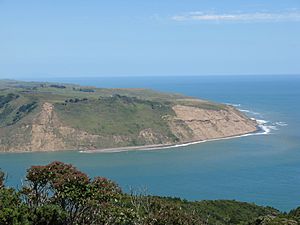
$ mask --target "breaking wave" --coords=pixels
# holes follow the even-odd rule
[[[235,107],[240,111],[243,112],[251,118],[251,119],[256,121],[258,125],[259,129],[259,131],[254,133],[244,135],[244,136],[268,134],[272,134],[272,130],[273,131],[279,130],[279,127],[287,126],[289,125],[285,122],[280,121],[276,122],[269,121],[264,119],[264,117],[262,113],[256,112],[249,109],[241,108],[242,106],[241,104],[237,104],[225,103],[225,104],[234,106]]]

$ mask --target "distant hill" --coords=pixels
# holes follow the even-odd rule
[[[248,118],[233,107],[185,96],[178,94],[171,94],[158,92],[146,89],[108,89],[66,84],[30,82],[23,82],[11,80],[0,80],[0,151],[4,152],[17,151],[44,151],[67,150],[90,150],[134,146],[142,146],[169,145],[204,140],[234,136],[256,131],[256,122]]]

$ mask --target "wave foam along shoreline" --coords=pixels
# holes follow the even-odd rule
[[[250,118],[254,120],[258,123],[258,127],[264,132],[258,132],[255,134],[251,134],[253,135],[266,134],[271,134],[271,131],[274,130],[279,130],[277,126],[282,126],[280,127],[287,126],[288,126],[288,124],[284,122],[281,121],[273,123],[269,121],[261,119],[255,118]],[[262,114],[261,113],[253,111],[248,109],[244,109],[240,108],[241,106],[241,104],[236,104],[226,103],[224,104],[231,105],[237,107],[239,111],[243,112],[249,115],[259,115],[261,118]]]
[[[156,147],[139,146],[141,147],[133,146],[132,149],[129,147],[124,147],[124,149],[121,149],[119,148],[115,150],[101,149],[103,150],[83,150],[78,152],[81,153],[115,153],[119,152],[136,151],[145,151],[156,150],[169,149],[181,147],[186,147],[192,145],[208,142],[224,140],[232,139],[241,137],[245,137],[249,136],[258,135],[267,134],[268,129],[266,128],[260,128],[265,132],[257,132],[240,135],[213,139],[196,141],[187,143],[172,145]]]
[[[139,149],[142,150],[146,150],[165,149],[181,147],[184,147],[192,145],[197,144],[214,141],[232,139],[242,137],[252,136],[257,135],[263,135],[270,134],[272,130],[278,130],[278,128],[272,124],[268,125],[271,122],[269,121],[260,119],[252,118],[251,119],[255,120],[258,124],[259,130],[255,132],[246,134],[228,137],[212,139],[208,140],[197,141],[188,143],[174,145],[172,146],[167,146],[159,148],[151,148]],[[275,122],[285,124],[281,126],[287,126],[287,124],[283,122]]]
[[[239,109],[239,111],[252,114],[255,115],[261,115],[261,113],[252,111],[247,109]]]
[[[230,105],[236,107],[240,107],[241,105],[242,104],[229,103],[223,103],[226,105]]]
[[[264,126],[263,126],[259,128],[264,131],[263,132],[257,131],[257,132],[240,135],[228,137],[219,138],[213,139],[196,141],[187,143],[172,145],[156,147],[152,147],[142,146],[140,148],[135,146],[131,149],[130,147],[124,147],[124,149],[121,149],[119,148],[115,150],[104,150],[106,149],[98,150],[88,150],[78,151],[81,153],[115,153],[119,152],[136,151],[145,151],[156,150],[169,149],[181,147],[186,147],[192,145],[208,142],[224,140],[232,139],[242,137],[244,137],[256,135],[268,134],[270,130],[270,129]]]
[[[284,122],[279,122],[281,121],[277,122],[274,124],[281,126],[288,126],[288,124]]]

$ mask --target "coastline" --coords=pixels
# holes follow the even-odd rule
[[[224,137],[208,139],[206,140],[202,140],[172,144],[161,144],[153,145],[133,146],[109,148],[108,148],[89,150],[79,150],[79,153],[115,153],[133,151],[151,151],[158,150],[169,149],[188,146],[208,142],[224,140],[233,139],[243,137],[259,135],[266,135],[270,133],[274,126],[270,126],[266,124],[270,121],[254,118],[249,118],[253,120],[257,123],[256,129],[257,127],[256,131],[251,132],[238,135]],[[224,104],[238,107],[242,106],[239,104],[237,105],[229,103],[224,103]],[[248,110],[238,109],[240,111],[248,111],[245,113],[249,113],[251,114],[252,112]],[[254,113],[252,114],[256,114],[258,113]]]
[[[147,151],[160,150],[173,148],[184,147],[197,144],[208,142],[224,140],[232,139],[249,136],[258,135],[268,134],[269,132],[268,130],[263,128],[262,126],[258,125],[256,131],[239,135],[225,137],[203,140],[173,144],[160,144],[154,145],[134,146],[120,147],[112,148],[108,148],[92,150],[80,150],[79,153],[116,153],[132,151]]]
[[[188,142],[173,144],[160,144],[154,145],[134,146],[120,147],[112,148],[108,148],[92,150],[80,150],[79,153],[115,153],[133,151],[148,151],[159,150],[175,148],[188,146],[208,142],[225,140],[238,138],[251,136],[262,135],[266,135],[270,134],[271,130],[275,130],[273,125],[268,125],[268,121],[259,119],[251,118],[252,119],[256,121],[257,125],[257,130],[253,132],[238,135],[232,136],[223,137],[196,141]]]
[[[38,153],[36,152],[42,153],[72,151],[82,153],[116,153],[134,151],[153,151],[158,150],[171,149],[180,147],[184,147],[192,145],[199,144],[207,142],[218,141],[238,138],[243,137],[259,135],[265,135],[270,133],[272,126],[267,126],[266,124],[268,121],[251,118],[257,122],[257,130],[253,132],[246,133],[238,135],[216,138],[204,140],[193,141],[189,142],[162,144],[147,145],[137,146],[130,146],[110,148],[97,149],[89,150],[69,149],[50,151],[20,151],[18,150],[6,152],[0,152],[0,154],[4,154],[11,153],[11,154],[18,153]]]
[[[167,144],[142,145],[140,146],[132,146],[118,147],[108,148],[89,150],[67,149],[62,150],[44,151],[24,151],[18,150],[6,152],[0,152],[0,154],[5,154],[9,153],[13,154],[18,153],[40,153],[59,152],[72,151],[82,153],[116,153],[134,151],[149,151],[158,150],[169,149],[188,146],[207,142],[217,141],[231,139],[256,135],[261,135],[268,134],[269,132],[268,128],[261,127],[259,123],[256,131],[239,135],[217,138],[187,142]]]
[[[118,147],[98,149],[89,150],[71,149],[44,151],[37,150],[35,151],[25,151],[19,150],[3,152],[0,152],[0,154],[15,153],[30,153],[41,152],[39,153],[46,152],[55,152],[72,151],[82,153],[115,153],[133,151],[151,151],[158,150],[171,149],[180,147],[184,147],[192,145],[215,141],[225,140],[243,137],[259,135],[266,135],[271,133],[271,130],[277,130],[273,123],[270,126],[270,121],[254,118],[252,117],[251,119],[256,121],[257,125],[255,131],[238,135],[222,137],[203,140],[199,140],[188,142],[175,143],[161,144],[148,145],[136,146],[132,146]],[[285,122],[277,122],[274,124],[281,126],[286,126]]]

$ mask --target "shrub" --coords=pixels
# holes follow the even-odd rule
[[[4,172],[0,170],[0,189],[4,187],[5,177],[5,173]]]

